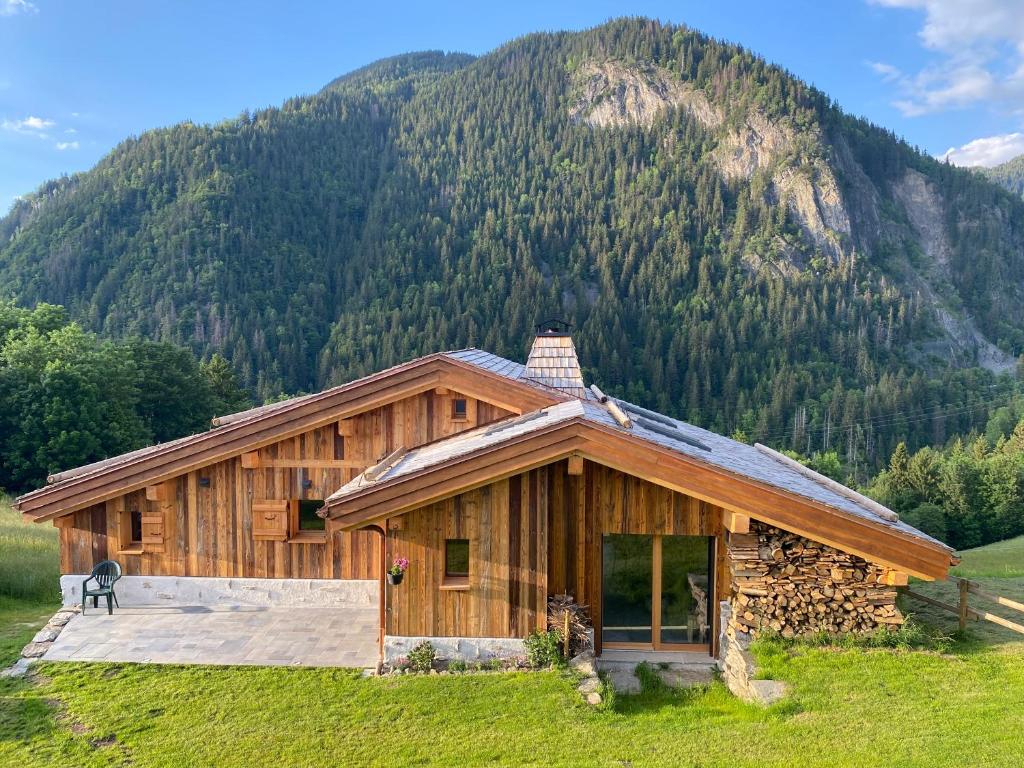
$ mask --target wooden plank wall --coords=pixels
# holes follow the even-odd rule
[[[117,559],[126,575],[370,579],[379,575],[379,544],[374,533],[331,531],[323,543],[294,543],[253,539],[252,503],[253,499],[323,499],[399,445],[410,448],[508,416],[508,411],[467,397],[467,419],[460,421],[452,420],[452,400],[461,394],[426,392],[353,417],[354,436],[340,437],[336,422],[260,449],[261,460],[356,461],[356,467],[323,466],[243,468],[238,457],[181,476],[167,483],[168,502],[147,501],[144,489],[73,514],[71,524],[60,528],[62,573],[84,573],[106,558]],[[129,554],[118,551],[121,512],[132,510],[155,512],[166,506],[163,550]],[[313,483],[307,490],[302,487],[300,472]],[[209,480],[208,487],[200,483],[201,477]]]
[[[391,519],[388,526],[388,558],[406,557],[412,563],[401,586],[387,588],[387,634],[413,636],[522,637],[544,625],[548,590],[547,577],[547,552],[548,466],[473,490]],[[470,552],[468,590],[444,589],[444,561],[445,539],[469,538]]]
[[[716,538],[715,575],[715,605],[728,594],[728,566],[723,539],[722,510],[707,503],[602,465],[586,461],[582,476],[568,476],[566,461],[553,465],[549,477],[549,496],[553,500],[549,512],[549,585],[551,594],[564,593],[573,595],[579,603],[589,606],[597,642],[600,648],[602,576],[602,537],[606,534],[651,534],[707,536]]]
[[[722,538],[721,509],[599,464],[585,462],[583,476],[568,476],[567,461],[561,461],[410,512],[388,521],[388,558],[405,557],[412,563],[402,585],[388,588],[388,634],[410,636],[522,637],[543,624],[547,594],[572,593],[579,602],[590,606],[595,627],[601,622],[602,534],[611,533],[694,535]],[[447,538],[470,539],[470,573],[467,591],[444,590],[444,545]],[[716,593],[727,589],[727,565],[722,546],[716,556]]]

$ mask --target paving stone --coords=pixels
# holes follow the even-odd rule
[[[51,645],[50,643],[42,642],[31,642],[23,648],[21,655],[27,658],[40,658],[50,649]]]
[[[14,664],[7,668],[0,671],[0,678],[5,678],[22,677],[27,673],[31,665],[36,660],[27,658],[19,658]]]
[[[60,627],[43,626],[33,638],[32,642],[37,643],[50,642],[54,640],[59,636],[61,629]]]
[[[205,606],[200,612],[193,607],[160,605],[125,608],[110,615],[98,613],[72,616],[45,657],[49,660],[121,661],[125,662],[345,666],[363,668],[377,664],[376,608],[347,606],[262,608],[226,606]]]
[[[788,693],[788,687],[785,682],[773,680],[751,680],[748,684],[748,689],[754,700],[758,703],[765,705],[773,704],[783,698]]]
[[[710,683],[713,678],[713,668],[707,665],[696,666],[678,665],[672,665],[667,669],[657,669],[657,674],[666,685],[673,688],[683,688]]]
[[[616,692],[628,695],[640,693],[641,685],[639,680],[635,674],[635,665],[610,665],[604,669],[609,682]]]

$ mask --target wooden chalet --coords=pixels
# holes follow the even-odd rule
[[[127,578],[327,580],[359,582],[373,589],[380,606],[382,655],[410,638],[520,639],[545,625],[548,596],[567,593],[589,610],[597,653],[608,648],[716,651],[720,615],[727,609],[734,625],[749,631],[770,627],[790,634],[820,628],[857,631],[900,622],[893,587],[910,577],[944,579],[953,554],[948,547],[898,520],[891,511],[765,447],[746,445],[606,395],[585,383],[569,335],[543,331],[534,342],[525,366],[476,349],[433,354],[326,391],[215,419],[209,431],[53,475],[46,486],[16,500],[25,519],[59,527],[62,574],[79,576],[107,557],[120,562]],[[398,556],[411,562],[401,585],[386,585],[385,568]]]

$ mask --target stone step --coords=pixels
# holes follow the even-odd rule
[[[710,663],[702,662],[694,663],[672,662],[646,662],[669,688],[685,688],[697,685],[706,685],[713,680],[716,666],[712,659]],[[607,679],[617,693],[628,695],[639,693],[641,689],[640,681],[635,672],[638,664],[632,661],[607,661],[601,658],[598,662],[598,669],[605,674]]]

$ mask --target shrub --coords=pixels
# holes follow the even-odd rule
[[[428,641],[423,641],[413,648],[408,657],[408,662],[409,668],[417,672],[429,672],[432,668],[436,656],[436,652],[432,644]]]
[[[529,635],[525,641],[527,659],[530,665],[538,668],[551,666],[559,662],[561,638],[558,632],[551,630],[545,632],[537,630]]]
[[[465,660],[459,659],[453,659],[448,662],[447,669],[451,672],[463,672],[467,670],[468,666]]]

